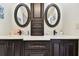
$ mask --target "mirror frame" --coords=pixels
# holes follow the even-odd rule
[[[16,24],[21,27],[25,27],[29,24],[30,20],[30,11],[27,5],[23,3],[21,3],[17,5],[14,12],[14,16]],[[26,23],[24,24],[23,25],[18,22],[17,15],[18,11],[21,6],[25,7],[27,11],[28,15],[28,17]]]
[[[53,27],[57,26],[60,20],[60,11],[59,7],[55,4],[51,3],[53,4],[49,4],[46,9],[45,12],[45,21],[46,23],[49,27]],[[55,7],[57,11],[58,15],[58,17],[56,23],[52,25],[50,24],[49,23],[47,18],[47,14],[50,7]]]

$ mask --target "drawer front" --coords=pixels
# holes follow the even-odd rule
[[[39,41],[31,41],[29,42],[25,42],[24,45],[24,49],[49,49],[50,47],[50,42],[48,41],[45,42],[44,40],[44,42],[42,41],[37,42]]]
[[[40,50],[24,50],[24,56],[49,56],[50,55],[50,51],[48,50],[42,50],[38,49]]]

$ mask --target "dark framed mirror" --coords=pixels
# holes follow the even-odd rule
[[[29,8],[26,4],[22,3],[21,3],[17,5],[14,12],[14,16],[16,24],[21,27],[25,27],[29,24],[30,20],[30,12]]]
[[[49,4],[46,9],[45,12],[45,20],[46,24],[50,27],[54,27],[57,26],[60,20],[60,11],[59,7],[55,4],[51,3],[53,4]]]

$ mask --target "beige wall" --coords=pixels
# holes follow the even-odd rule
[[[17,27],[21,29],[22,30],[23,30],[24,35],[28,35],[28,31],[30,35],[30,29],[31,31],[30,27],[31,29],[30,25],[31,27],[30,22],[28,26],[24,28],[18,27],[16,23],[15,22],[14,15],[14,11],[17,5],[16,3],[12,5],[12,11],[11,9],[12,17],[12,23],[13,21],[12,25],[13,23],[13,28],[16,28]],[[30,4],[28,4],[30,3],[26,4],[29,8],[30,10]]]
[[[65,35],[79,35],[79,4],[75,3],[71,3],[73,4],[62,4],[63,6],[62,16],[63,22],[63,31]]]
[[[46,25],[46,23],[44,23],[45,36],[47,34],[53,35],[52,34],[54,29],[56,29],[58,33],[58,36],[62,30],[65,36],[66,35],[75,35],[73,36],[78,35],[79,35],[79,4],[77,3],[59,3],[57,4],[61,12],[61,19],[59,20],[61,20],[58,26],[54,28],[51,28]],[[45,4],[45,8],[46,8],[48,4]]]
[[[0,36],[7,35],[9,35],[10,31],[13,29],[18,27],[19,29],[20,27],[19,28],[15,22],[14,15],[15,6],[16,7],[18,3],[2,3],[4,4],[0,4],[1,5],[5,8],[4,9],[5,13],[4,11],[5,15],[5,18],[4,19],[0,19]],[[24,34],[26,34],[27,35],[29,31],[29,34],[31,29],[30,28],[30,23],[29,26],[28,26],[24,28],[20,28],[23,30]],[[27,4],[29,7],[30,9],[30,4]]]
[[[47,34],[52,35],[53,34],[53,30],[56,29],[58,33],[58,36],[62,30],[64,33],[64,35],[79,35],[79,4],[77,3],[59,3],[57,4],[61,12],[61,19],[59,20],[61,20],[58,26],[54,28],[51,28],[47,26],[45,22],[44,23],[44,34],[47,35]],[[7,3],[5,4],[0,4],[3,5],[5,8],[5,18],[0,20],[0,35],[8,35],[9,31],[13,29],[12,28],[18,27],[15,22],[14,17],[14,10],[17,4],[15,3],[16,4],[12,3],[12,4]],[[24,28],[20,28],[23,30],[27,33],[29,30],[29,33],[31,29],[30,28],[30,23],[29,26],[28,26]],[[44,8],[45,6],[44,10],[45,12],[45,8],[46,8],[48,4],[45,3]],[[29,6],[30,9],[30,4],[25,3]]]
[[[4,4],[0,4],[0,5],[4,7],[4,19],[0,19],[0,35],[8,35],[10,30],[11,30],[12,26],[12,20],[11,13],[12,15],[11,10],[11,5],[13,4],[9,4],[8,3]]]
[[[45,35],[53,35],[53,30],[56,30],[59,33],[57,35],[60,35],[61,30],[62,31],[62,27],[63,25],[62,25],[62,10],[64,9],[62,8],[62,4],[57,4],[60,10],[61,13],[61,18],[60,18],[60,21],[59,24],[56,27],[53,27],[53,28],[50,27],[45,23],[45,21],[44,21],[44,33]],[[44,12],[46,10],[46,8],[50,3],[46,3],[44,4]],[[45,20],[45,19],[44,20]]]

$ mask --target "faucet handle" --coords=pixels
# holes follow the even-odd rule
[[[57,33],[56,29],[55,31],[54,29],[53,34],[56,35]]]
[[[19,35],[22,35],[22,31],[20,30],[18,31]]]

